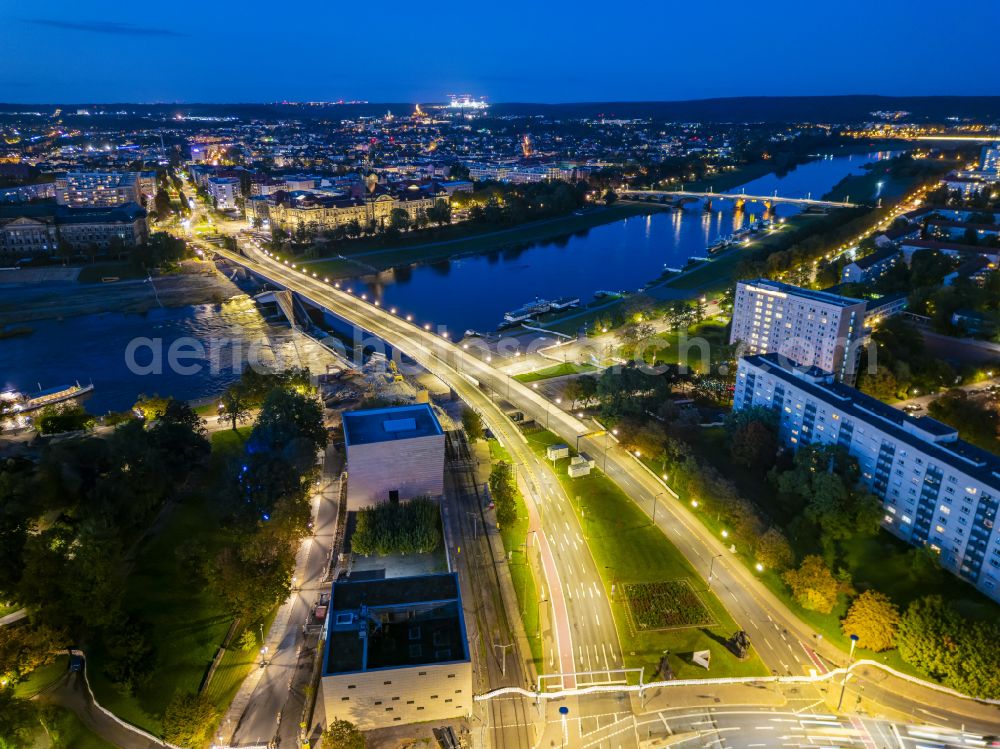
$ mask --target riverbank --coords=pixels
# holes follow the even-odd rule
[[[422,244],[414,244],[352,253],[341,258],[306,261],[301,264],[326,277],[342,279],[366,275],[400,266],[434,262],[465,256],[499,251],[517,246],[554,240],[588,230],[594,227],[663,209],[653,205],[617,204],[589,209],[566,216],[538,221],[494,231],[480,232],[457,238]]]
[[[913,146],[903,141],[887,141],[878,145],[866,141],[842,144],[838,147],[824,148],[822,154],[806,154],[789,164],[780,172],[776,172],[774,162],[770,160],[764,160],[741,166],[735,169],[683,184],[685,189],[693,191],[704,191],[725,192],[744,185],[749,182],[771,174],[786,174],[799,167],[822,158],[845,156],[870,153],[874,151],[890,151]],[[829,196],[828,199],[844,199]]]
[[[218,303],[242,292],[235,284],[216,271],[212,263],[193,261],[186,264],[181,272],[155,277],[151,280],[127,280],[111,283],[46,282],[5,287],[0,298],[0,319],[7,325],[50,319],[59,319],[106,312],[141,313],[160,307],[173,307],[209,303]]]

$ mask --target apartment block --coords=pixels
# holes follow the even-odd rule
[[[867,338],[865,323],[866,301],[820,291],[814,291],[767,279],[751,280],[737,283],[731,329],[730,344],[742,343],[744,355],[777,353],[799,364],[816,367],[835,374],[838,380],[850,383],[854,381],[861,349]]]
[[[883,527],[914,546],[927,546],[938,555],[942,566],[995,600],[1000,600],[1000,535],[995,527],[1000,494],[1000,459],[960,439],[955,429],[929,417],[914,418],[835,380],[832,374],[813,367],[795,367],[775,354],[749,356],[739,361],[734,397],[734,411],[756,406],[771,409],[780,416],[780,438],[792,450],[807,444],[837,445],[857,459],[863,483],[884,503]]]

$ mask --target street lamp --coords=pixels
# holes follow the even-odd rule
[[[712,557],[710,563],[710,568],[707,583],[710,590],[714,574],[714,563],[717,558],[724,556],[725,555],[721,553]]]
[[[851,644],[848,664],[845,671],[837,707],[837,711],[840,712],[843,701],[850,669],[853,663],[855,648],[859,638],[856,634],[850,634]]]
[[[666,493],[664,490],[654,495],[652,502],[652,523],[655,527],[656,511],[658,502],[658,498]]]

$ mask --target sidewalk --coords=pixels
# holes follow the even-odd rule
[[[296,554],[294,577],[302,584],[281,605],[264,641],[270,666],[254,668],[244,681],[220,723],[219,735],[230,745],[236,744],[236,736],[244,726],[248,707],[261,690],[274,692],[272,681],[279,676],[278,671],[294,670],[286,680],[288,686],[279,690],[280,696],[260,694],[260,699],[270,700],[264,713],[274,725],[274,734],[284,734],[290,729],[296,737],[304,699],[304,682],[308,683],[309,669],[302,666],[304,657],[309,664],[315,647],[315,636],[311,647],[304,646],[302,628],[312,607],[311,602],[327,587],[323,579],[330,546],[335,535],[336,513],[334,508],[328,528],[320,524],[321,512],[332,504],[335,509],[340,491],[339,469],[340,457],[331,445],[323,457],[321,487],[314,495],[313,516],[314,534],[303,539]],[[253,717],[258,718],[260,709],[254,709]],[[274,716],[283,715],[282,720],[275,722]],[[294,657],[288,658],[289,650],[294,651]],[[288,662],[274,663],[280,659]]]

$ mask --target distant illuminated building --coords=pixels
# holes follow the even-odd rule
[[[533,155],[533,144],[531,138],[529,134],[524,134],[522,141],[522,152],[524,157],[529,157]]]
[[[992,175],[996,177],[1000,176],[1000,141],[982,146],[979,167],[979,171]]]
[[[484,97],[474,99],[470,94],[452,95],[449,95],[449,108],[456,109],[483,110],[489,107]]]

